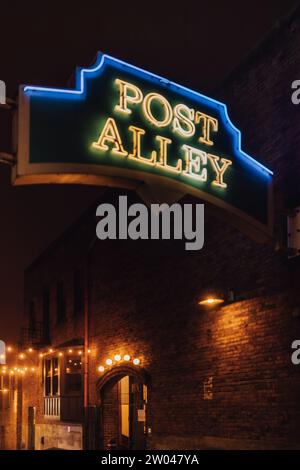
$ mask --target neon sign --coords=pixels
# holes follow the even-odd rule
[[[148,193],[158,200],[168,191],[171,198],[177,199],[187,193],[197,196],[215,207],[227,210],[238,225],[250,228],[254,234],[270,234],[271,221],[270,212],[270,201],[272,172],[241,149],[241,133],[231,122],[224,104],[153,74],[106,55],[99,54],[94,67],[77,70],[75,89],[62,89],[27,86],[20,87],[18,130],[18,155],[14,178],[15,184],[53,183],[80,183],[108,185],[135,189],[142,194]]]

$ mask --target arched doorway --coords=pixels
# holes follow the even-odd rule
[[[115,449],[119,450],[130,449],[134,450],[146,448],[146,424],[147,402],[147,386],[148,382],[146,374],[144,370],[135,368],[128,365],[122,365],[113,368],[105,374],[97,383],[97,388],[101,412],[101,447],[104,449]]]

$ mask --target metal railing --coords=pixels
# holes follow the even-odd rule
[[[84,416],[83,399],[83,395],[77,395],[75,396],[68,396],[46,397],[44,399],[44,413],[45,417],[54,419],[58,419],[65,422],[82,423]]]
[[[50,417],[54,419],[60,419],[60,397],[45,397],[44,400],[44,416],[46,417]]]

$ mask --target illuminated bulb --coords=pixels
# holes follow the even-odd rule
[[[113,363],[112,359],[107,359],[106,362],[107,365],[112,365],[112,361]]]
[[[140,359],[136,358],[133,360],[133,364],[135,365],[139,365],[140,363]]]
[[[103,372],[105,370],[104,366],[99,366],[98,369],[99,372]]]
[[[78,354],[81,355],[82,355],[82,351],[79,351]]]
[[[91,351],[89,348],[87,351],[90,355]]]
[[[130,361],[130,355],[126,354],[126,356],[125,354],[123,359],[126,361]]]
[[[17,367],[14,367],[14,371],[18,370],[17,369]]]
[[[63,353],[61,352],[60,351],[59,356],[63,356]]]
[[[8,346],[7,349],[8,352],[11,352],[12,351],[12,347],[10,346]]]
[[[43,353],[40,353],[39,356],[40,357],[42,358],[43,357]]]
[[[19,356],[20,359],[23,359],[24,358],[24,354],[22,352]]]
[[[49,353],[52,353],[53,351],[53,349],[51,347],[49,350]]]
[[[34,349],[30,348],[29,347],[28,352],[32,353],[34,351],[32,350]]]
[[[203,300],[198,302],[201,305],[216,305],[224,302],[224,300],[220,298],[209,297],[209,298]]]
[[[13,375],[14,373],[13,369],[12,371],[11,369],[10,374]]]
[[[26,371],[29,369],[26,367],[23,369]]]
[[[115,361],[119,362],[121,359],[121,355],[117,354],[114,356]]]
[[[74,351],[71,349],[70,348],[68,352],[71,353]]]
[[[33,368],[32,366],[31,371],[34,372],[35,370],[34,366]],[[57,370],[57,369],[56,368],[56,370]]]

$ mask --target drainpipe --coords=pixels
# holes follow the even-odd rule
[[[94,237],[87,250],[84,263],[84,434],[83,447],[86,449],[90,440],[89,437],[90,426],[89,428],[89,359],[89,355],[88,351],[89,347],[89,337],[90,303],[90,256],[91,252],[94,247],[97,237]]]
[[[89,257],[88,253],[85,259],[84,270],[84,408],[87,409],[89,405],[89,356],[88,352],[89,344]]]

